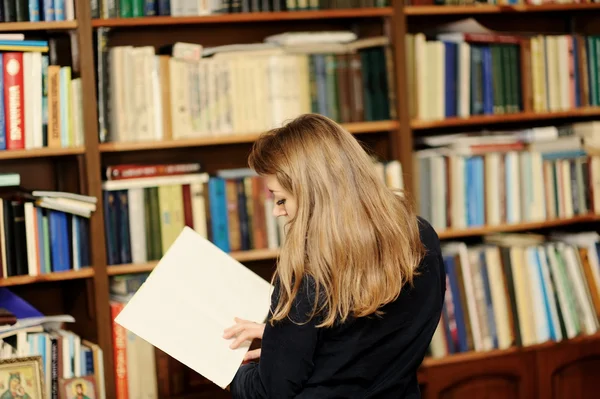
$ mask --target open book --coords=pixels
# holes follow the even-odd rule
[[[272,285],[188,227],[185,228],[143,284],[114,321],[223,388],[231,382],[249,347],[249,342],[234,350],[229,348],[230,341],[223,338],[223,331],[234,323],[234,316],[257,322],[264,322],[268,315]]]

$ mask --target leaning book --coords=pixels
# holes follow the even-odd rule
[[[250,342],[234,350],[228,348],[232,340],[223,339],[223,331],[233,324],[235,317],[263,323],[268,315],[273,286],[190,228],[186,226],[144,283],[115,319],[117,323],[223,388],[229,385],[249,348]]]

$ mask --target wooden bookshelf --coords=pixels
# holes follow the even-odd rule
[[[5,287],[40,283],[47,282],[54,282],[90,278],[94,276],[94,269],[91,267],[78,270],[51,273],[34,276],[17,276],[4,278],[0,278],[0,287]]]
[[[453,15],[494,14],[507,13],[505,14],[518,13],[533,13],[556,12],[570,12],[581,11],[600,10],[600,4],[596,3],[573,3],[571,4],[555,4],[533,5],[491,5],[483,4],[470,6],[468,5],[447,6],[443,5],[435,6],[405,6],[405,12],[407,16]]]
[[[595,215],[591,215],[577,216],[572,218],[547,220],[538,222],[530,222],[515,224],[503,224],[491,226],[487,226],[462,229],[457,229],[443,230],[438,233],[440,239],[454,239],[472,236],[481,236],[494,233],[507,232],[520,232],[545,229],[576,224],[596,222],[600,222],[600,215]]]
[[[40,37],[46,32],[74,31],[73,52],[77,53],[82,86],[85,148],[51,148],[0,152],[0,161],[9,170],[22,171],[27,186],[80,192],[98,197],[97,210],[89,221],[93,268],[38,276],[20,276],[0,279],[0,286],[12,286],[32,296],[52,286],[53,299],[66,295],[90,300],[76,316],[77,327],[85,330],[103,348],[107,398],[116,398],[114,375],[112,321],[109,305],[109,277],[126,274],[151,272],[158,262],[107,266],[106,239],[101,172],[105,163],[120,164],[148,161],[165,162],[200,161],[206,171],[245,167],[249,144],[255,141],[261,132],[153,142],[98,142],[98,114],[94,30],[101,27],[109,28],[110,46],[123,45],[163,47],[176,41],[199,43],[207,47],[259,41],[266,36],[287,31],[351,30],[363,37],[389,35],[394,65],[389,71],[396,88],[395,120],[353,123],[344,125],[349,132],[356,134],[382,158],[401,160],[407,191],[413,190],[413,135],[436,133],[438,129],[457,128],[465,131],[506,124],[546,124],[600,116],[600,108],[580,108],[567,111],[537,113],[529,112],[427,121],[410,119],[409,107],[406,36],[408,32],[423,31],[426,25],[468,17],[487,18],[497,25],[522,26],[527,23],[532,32],[566,31],[568,26],[595,33],[594,23],[578,23],[574,19],[600,12],[600,3],[548,4],[537,6],[404,6],[401,1],[392,0],[392,7],[225,14],[185,17],[156,16],[137,18],[91,19],[90,0],[75,0],[76,21],[0,23],[0,32],[29,32]],[[600,360],[600,337],[596,335],[557,343],[550,342],[526,348],[511,348],[503,351],[473,352],[424,361],[418,375],[424,399],[450,396],[463,397],[465,392],[477,397],[489,396],[490,392],[508,392],[511,398],[529,399],[557,382],[573,387],[565,397],[580,399],[584,395],[577,382],[600,379],[600,373],[591,364]],[[600,215],[589,215],[565,219],[439,231],[440,240],[451,240],[502,232],[522,232],[600,223]],[[231,253],[232,257],[265,275],[271,271],[278,254],[278,250],[253,250]],[[190,397],[230,397],[219,391],[217,396],[200,396],[190,393]],[[78,292],[65,294],[67,285]],[[60,312],[66,305],[60,302],[56,308]],[[562,17],[564,24],[555,23]]]
[[[240,262],[247,262],[265,260],[274,260],[278,255],[278,250],[249,250],[247,251],[233,252],[229,255]],[[128,274],[143,273],[152,271],[158,262],[155,261],[142,264],[128,264],[108,266],[108,275],[111,276]]]
[[[0,32],[11,32],[34,31],[62,31],[73,30],[78,27],[77,21],[57,21],[55,22],[0,22]]]
[[[224,135],[212,137],[202,137],[190,139],[171,140],[167,141],[137,142],[112,142],[100,144],[99,148],[101,152],[116,152],[135,151],[152,150],[174,148],[199,147],[205,146],[239,144],[254,142],[262,133],[249,133],[247,134],[242,134]],[[361,122],[343,125],[349,132],[359,134],[376,133],[390,131],[398,128],[398,121],[377,121],[375,122]]]
[[[45,148],[25,150],[6,150],[0,151],[0,160],[19,159],[35,158],[48,157],[57,157],[75,155],[80,155],[85,153],[85,149],[82,147],[73,147],[71,148]]]
[[[589,335],[582,334],[574,338],[560,341],[558,342],[552,341],[521,347],[511,347],[506,349],[485,351],[475,351],[460,353],[440,358],[436,358],[426,357],[423,363],[423,368],[429,368],[452,365],[457,363],[470,362],[486,359],[500,358],[503,356],[519,353],[538,351],[555,345],[566,346],[574,346],[583,342],[596,340],[600,338],[600,333]]]
[[[345,9],[327,10],[270,12],[221,14],[189,17],[153,16],[154,17],[131,18],[97,19],[92,21],[93,27],[105,27],[120,28],[144,26],[177,25],[212,24],[225,23],[264,22],[321,19],[344,19],[361,18],[388,17],[393,15],[393,8],[363,8],[361,9]]]
[[[439,120],[426,121],[424,120],[415,120],[411,121],[411,128],[414,130],[428,130],[440,128],[455,127],[466,127],[480,125],[495,125],[509,123],[556,120],[581,117],[600,116],[600,107],[587,107],[585,108],[579,108],[567,111],[555,112],[530,112],[510,113],[499,115],[476,115],[465,118],[450,118]]]

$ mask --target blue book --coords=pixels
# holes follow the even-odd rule
[[[64,21],[65,19],[65,0],[54,0],[54,20],[57,21]]]
[[[144,15],[147,16],[153,16],[157,15],[157,5],[155,0],[145,0],[144,9]]]
[[[444,42],[445,50],[445,117],[453,117],[457,116],[458,92],[458,75],[457,77],[458,69],[458,44],[454,42]]]
[[[29,0],[28,5],[29,17],[29,21],[32,22],[39,22],[40,20],[40,5],[39,0]]]
[[[225,180],[218,177],[211,177],[208,182],[210,215],[211,219],[211,226],[213,239],[213,243],[224,252],[230,252],[229,229],[228,216],[226,200],[226,193]]]
[[[49,211],[50,233],[52,265],[52,272],[59,272],[66,271],[71,269],[71,250],[69,235],[69,226],[67,214],[63,212],[55,211]]]
[[[467,342],[467,336],[464,312],[461,305],[461,298],[457,273],[454,256],[444,256],[443,260],[450,283],[450,288],[453,298],[454,312],[458,336],[458,352],[465,352],[469,350]]]
[[[483,114],[490,115],[494,114],[494,108],[493,110],[494,102],[493,77],[493,73],[492,68],[493,68],[491,52],[491,48],[488,46],[481,46],[482,62],[482,75],[483,80],[482,84],[483,90]]]
[[[43,0],[43,20],[47,22],[51,21],[55,21],[55,14],[54,1],[52,0]]]

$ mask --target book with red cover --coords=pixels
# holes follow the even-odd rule
[[[17,149],[25,149],[25,140],[24,89],[23,53],[19,52],[7,52],[3,55],[4,89],[5,123],[6,123],[6,148],[10,150]]]

